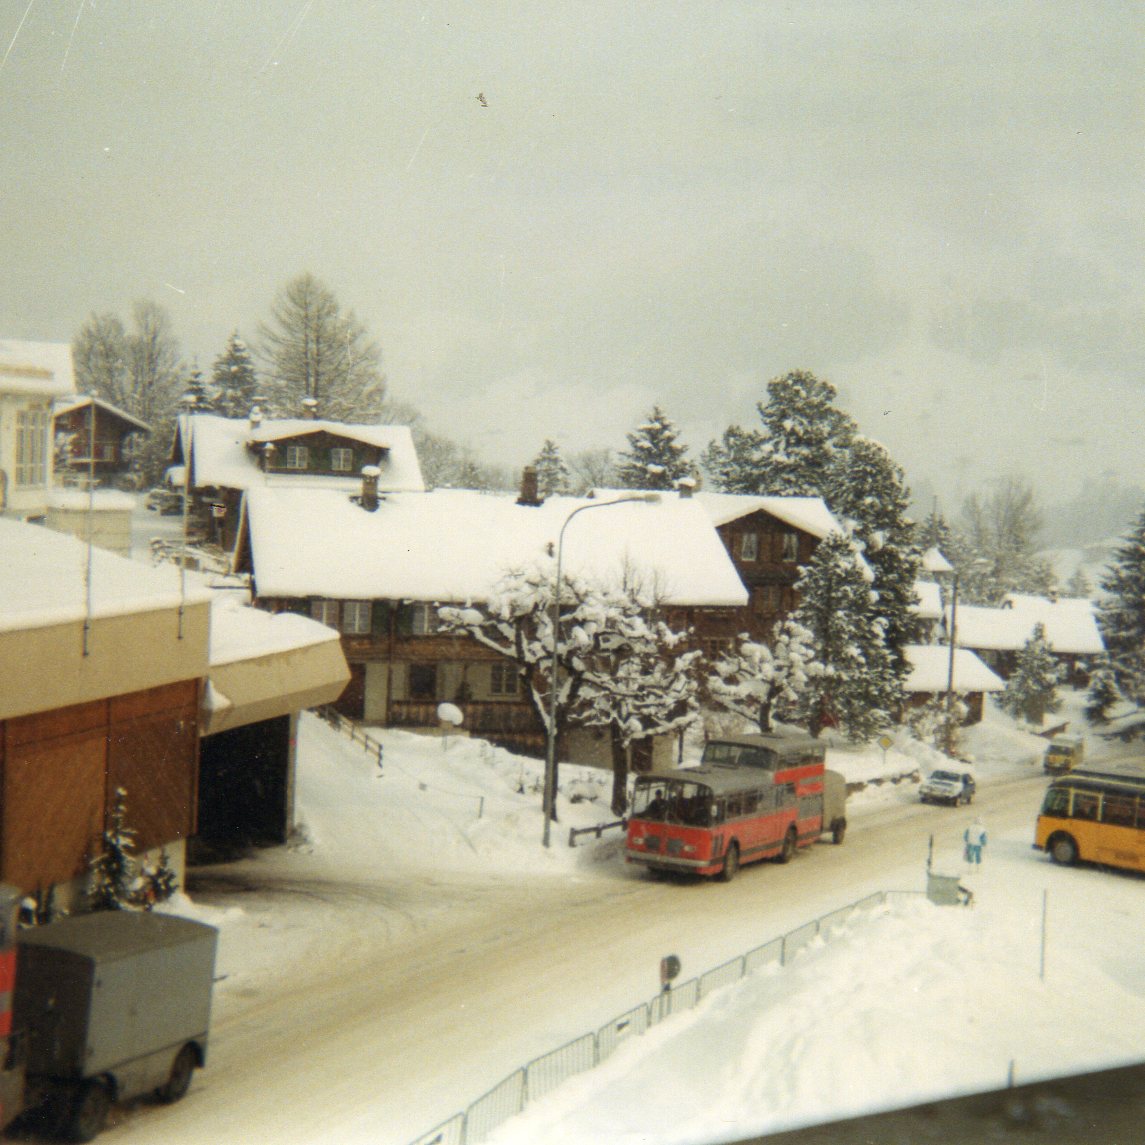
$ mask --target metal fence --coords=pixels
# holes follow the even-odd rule
[[[638,1006],[611,1020],[594,1032],[586,1034],[522,1066],[462,1111],[413,1141],[409,1145],[477,1145],[506,1120],[524,1111],[529,1102],[545,1096],[565,1081],[604,1062],[626,1039],[643,1034],[647,1029],[675,1013],[688,1011],[711,993],[725,987],[770,964],[785,965],[817,938],[828,940],[859,912],[883,904],[892,892],[880,891],[830,912],[709,971],[661,993],[647,1003]]]

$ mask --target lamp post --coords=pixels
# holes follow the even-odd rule
[[[549,715],[544,778],[543,807],[543,844],[547,849],[551,844],[551,823],[555,807],[556,787],[557,715],[557,681],[559,666],[559,619],[564,537],[569,524],[579,514],[592,509],[601,509],[628,503],[659,503],[660,493],[651,493],[630,495],[612,500],[586,503],[572,510],[563,521],[558,537],[552,607],[552,640],[549,687]]]

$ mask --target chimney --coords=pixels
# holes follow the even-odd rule
[[[525,466],[522,471],[520,494],[517,500],[518,505],[537,507],[543,504],[543,499],[539,497],[537,472],[534,466]]]
[[[301,401],[303,419],[312,420],[316,419],[317,413],[318,401],[310,396]]]
[[[380,472],[379,467],[372,465],[363,466],[361,471],[362,479],[362,488],[360,502],[362,508],[369,512],[373,512],[377,510],[379,504],[378,487]]]
[[[677,482],[678,494],[680,499],[691,499],[696,485],[695,479],[689,476],[683,476]]]
[[[257,404],[252,406],[249,415],[249,426],[251,430],[256,429],[261,423],[263,419],[263,415],[260,407]]]

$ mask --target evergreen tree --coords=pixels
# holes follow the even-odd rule
[[[1092,672],[1084,711],[1087,719],[1094,724],[1104,724],[1109,722],[1110,712],[1121,700],[1121,695],[1114,672],[1107,656],[1103,656]]]
[[[1093,587],[1083,568],[1079,565],[1071,575],[1065,586],[1066,593],[1071,597],[1085,599],[1091,596]]]
[[[658,406],[654,406],[648,418],[633,432],[627,434],[628,449],[619,454],[617,468],[618,483],[624,488],[644,490],[673,490],[682,478],[696,477],[696,468],[687,458],[687,447],[678,440],[678,429]]]
[[[904,682],[910,671],[902,647],[914,640],[917,623],[914,609],[917,599],[914,585],[919,569],[920,554],[916,545],[914,525],[906,514],[911,500],[904,473],[881,444],[856,436],[847,450],[838,453],[827,483],[826,498],[833,513],[851,526],[874,576],[873,587],[877,597],[872,610],[883,622],[886,643],[896,675]]]
[[[169,901],[178,890],[177,874],[172,865],[168,851],[163,848],[156,866],[146,865],[141,872],[141,885],[137,894],[145,910],[151,910],[154,904]]]
[[[953,529],[936,505],[924,521],[917,525],[914,540],[915,547],[922,553],[935,548],[953,565],[952,555],[955,548]],[[924,573],[920,575],[931,576]]]
[[[760,492],[760,474],[762,467],[764,437],[759,431],[732,426],[727,429],[719,440],[710,442],[701,459],[704,470],[709,474],[716,489],[723,492],[742,494],[756,494]]]
[[[713,704],[753,722],[761,733],[771,733],[773,716],[781,717],[797,709],[811,679],[822,667],[815,659],[811,633],[788,616],[775,626],[770,645],[753,641],[745,634],[740,636],[734,649],[719,656],[711,663],[707,681],[707,695]]]
[[[1017,655],[1015,668],[997,702],[1002,709],[1015,718],[1021,718],[1035,726],[1042,726],[1045,714],[1059,711],[1062,702],[1056,693],[1060,678],[1060,668],[1046,640],[1044,625],[1038,623],[1029,639]]]
[[[1108,657],[1109,670],[1122,697],[1139,708],[1145,707],[1145,512],[1143,510],[1135,526],[1115,553],[1101,580],[1101,586],[1105,594],[1098,604],[1097,618]]]
[[[102,832],[102,852],[91,862],[90,902],[93,910],[105,910],[124,909],[132,903],[135,895],[136,863],[134,856],[135,832],[126,826],[126,790],[121,787],[116,790],[107,828]]]
[[[536,471],[539,495],[542,499],[569,493],[569,471],[562,458],[558,446],[550,439],[546,439],[540,452],[532,463]]]
[[[352,312],[343,310],[332,291],[311,274],[305,273],[290,281],[278,294],[273,305],[270,322],[260,324],[261,353],[265,361],[274,412],[298,417],[305,399],[317,401],[318,417],[335,421],[373,423],[378,420],[386,388],[380,367],[381,351]]]
[[[810,562],[801,572],[797,585],[801,602],[792,619],[811,632],[816,659],[822,669],[810,678],[799,705],[799,715],[814,736],[827,726],[839,726],[852,740],[863,741],[888,724],[903,702],[902,690],[885,644],[884,621],[872,610],[872,587],[854,544],[840,533],[831,533],[820,542]]]
[[[212,413],[217,412],[214,388],[204,379],[201,371],[196,364],[192,367],[185,390],[180,402],[181,407],[188,413]]]
[[[258,380],[253,359],[246,345],[234,330],[231,335],[223,352],[216,358],[212,370],[212,379],[217,395],[217,410],[223,417],[234,418],[246,417],[255,403],[255,398],[258,393]]]

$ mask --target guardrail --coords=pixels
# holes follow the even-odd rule
[[[409,1145],[477,1145],[502,1123],[524,1111],[529,1102],[541,1098],[568,1079],[604,1063],[623,1041],[638,1035],[674,1014],[689,1010],[714,991],[719,990],[774,962],[784,966],[819,935],[829,937],[860,911],[884,904],[891,892],[879,891],[824,915],[680,985],[664,990],[650,1001],[625,1012],[593,1032],[581,1036],[519,1068],[467,1107],[413,1141]]]
[[[570,848],[576,847],[576,838],[583,835],[592,834],[599,840],[603,831],[613,828],[626,828],[627,820],[621,818],[620,820],[604,823],[584,828],[570,828],[568,844]]]

